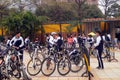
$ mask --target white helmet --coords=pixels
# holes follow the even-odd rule
[[[53,35],[58,34],[56,32],[52,32],[51,35]]]

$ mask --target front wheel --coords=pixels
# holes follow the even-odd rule
[[[79,72],[83,67],[84,63],[83,62],[83,58],[82,58],[79,56],[75,57],[75,58],[71,60],[71,71],[74,72]]]
[[[60,75],[64,76],[68,74],[69,73],[71,68],[71,64],[69,60],[70,59],[64,59],[66,60],[61,59],[58,63],[57,69]]]
[[[1,76],[0,74],[0,80],[10,80],[10,78],[7,74],[3,72]]]
[[[54,60],[51,58],[45,58],[42,63],[41,72],[44,74],[42,75],[48,76],[52,75],[56,68],[56,64]]]
[[[41,68],[41,60],[37,58],[35,58],[35,60],[32,59],[28,62],[27,67],[27,71],[29,75],[34,76],[38,74],[40,72]]]

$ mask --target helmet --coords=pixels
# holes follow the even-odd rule
[[[53,35],[58,34],[56,32],[52,32],[51,35]]]

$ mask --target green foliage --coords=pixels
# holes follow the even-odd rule
[[[5,19],[3,23],[4,27],[5,25],[8,30],[8,34],[13,34],[13,30],[14,32],[14,33],[18,31],[22,31],[21,32],[25,38],[26,35],[27,36],[31,36],[29,37],[34,38],[34,34],[39,30],[39,26],[43,24],[42,23],[46,22],[46,20],[47,22],[46,17],[42,16],[37,16],[30,12],[23,12],[19,13],[10,14],[10,16]]]
[[[78,21],[73,21],[69,22],[70,25],[65,27],[66,29],[66,31],[68,34],[72,32],[73,28],[77,26],[78,25]]]
[[[50,20],[54,22],[60,22],[72,20],[75,18],[74,14],[71,10],[67,10],[56,4],[57,5],[51,5],[44,7],[46,8],[40,7],[36,10],[36,14],[39,16],[42,16],[40,15],[45,16],[49,17]]]
[[[100,9],[95,5],[91,5],[87,6],[89,5],[84,5],[82,10],[85,12],[83,12],[84,14],[83,13],[84,18],[102,18],[103,16],[103,15]]]
[[[53,5],[49,5],[45,4],[47,5],[42,5],[38,7],[36,11],[36,15],[41,16],[45,16],[49,17],[49,19],[53,22],[64,22],[69,21],[78,20],[79,15],[78,14],[78,5],[74,3],[67,3],[61,2],[63,3],[58,3]],[[82,11],[80,15],[82,15],[81,17],[82,19],[87,18],[98,18],[96,17],[100,18],[104,16],[103,15],[99,8],[97,6],[93,5],[91,5],[83,4],[81,7],[81,11]]]

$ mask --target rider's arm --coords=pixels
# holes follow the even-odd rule
[[[10,42],[10,46],[14,46],[13,45],[15,41],[15,37],[13,37]]]
[[[49,43],[53,45],[54,43],[54,39],[51,37],[50,36]]]
[[[19,47],[20,47],[20,48],[24,46],[24,41],[22,37],[20,37],[21,43]]]

